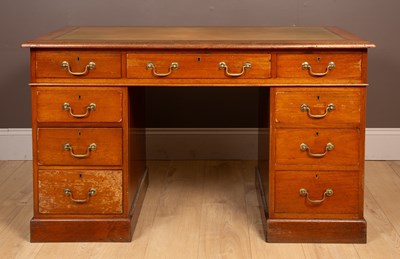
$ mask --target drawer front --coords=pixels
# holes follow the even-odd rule
[[[299,83],[308,82],[319,83],[360,83],[362,80],[362,53],[315,53],[311,54],[277,54],[277,78],[294,79]]]
[[[356,88],[297,88],[279,88],[275,93],[275,123],[288,123],[297,125],[307,123],[321,124],[322,123],[337,123],[341,124],[350,123],[360,123],[362,107],[361,102],[363,97],[360,89]]]
[[[127,74],[128,78],[147,79],[156,79],[160,78],[169,79],[234,79],[263,79],[271,77],[271,54],[224,54],[226,53],[210,54],[164,53],[128,53],[127,60],[128,69]],[[221,62],[224,62],[226,66],[220,65]],[[175,67],[171,66],[175,63]]]
[[[359,176],[357,171],[341,171],[337,172],[327,171],[323,172],[303,171],[278,171],[275,175],[275,202],[274,209],[275,213],[281,213],[308,214],[318,218],[318,214],[357,214],[359,209]]]
[[[70,87],[66,88],[60,87],[45,87],[43,88],[37,88],[33,90],[35,104],[36,106],[36,117],[38,122],[68,122],[72,123],[77,122],[122,122],[122,103],[123,93],[122,89],[116,88],[88,88]]]
[[[358,129],[277,129],[275,137],[276,145],[276,165],[304,165],[327,166],[359,166],[360,156],[360,133]]]
[[[121,54],[117,52],[106,52],[84,51],[36,51],[36,78],[74,78],[78,79],[103,78],[121,78]]]
[[[122,165],[122,129],[118,128],[44,128],[39,128],[37,132],[37,159],[39,165],[64,165],[68,166],[79,165]]]
[[[40,170],[38,174],[38,187],[39,213],[48,214],[120,214],[123,212],[122,203],[122,171],[104,171],[78,170],[74,171]]]

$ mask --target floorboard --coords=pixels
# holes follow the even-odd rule
[[[133,258],[138,259],[147,258],[200,259],[207,258],[252,259],[275,258],[374,258],[383,259],[400,258],[400,207],[397,196],[400,191],[400,161],[367,161],[365,177],[365,217],[367,221],[368,244],[270,244],[265,241],[254,183],[255,161],[152,161],[148,162],[150,183],[132,242],[128,243],[29,243],[29,222],[32,216],[32,161],[0,161],[0,258]]]

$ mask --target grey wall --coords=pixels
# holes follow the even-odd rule
[[[109,1],[101,0],[37,0],[33,1],[11,0],[3,0],[1,4],[0,17],[0,128],[9,128],[30,127],[30,94],[28,85],[29,79],[29,50],[20,48],[20,44],[25,41],[65,26],[76,25],[135,25],[139,26],[156,25],[168,26],[229,25],[301,26],[332,25],[341,27],[375,43],[378,47],[370,51],[369,62],[369,82],[367,112],[367,127],[393,127],[400,128],[400,118],[397,107],[400,100],[400,86],[398,78],[400,74],[400,36],[399,32],[400,18],[400,1],[396,0],[232,0],[116,0]],[[233,89],[223,92],[213,89],[196,90],[197,94],[193,96],[193,90],[174,90],[167,93],[161,89],[150,89],[148,103],[150,119],[148,123],[148,127],[180,127],[200,126],[231,127],[256,127],[256,113],[257,90]],[[185,102],[196,104],[191,110],[183,109]],[[194,123],[189,117],[193,114],[200,119]],[[164,113],[157,115],[158,108]],[[175,115],[181,119],[174,121]],[[211,111],[216,110],[220,111],[215,114]],[[224,105],[218,104],[221,100]],[[227,96],[229,100],[223,101]]]

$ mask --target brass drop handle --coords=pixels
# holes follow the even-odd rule
[[[158,73],[154,70],[156,70],[154,63],[150,62],[148,62],[146,66],[147,71],[148,70],[152,70],[153,75],[159,77],[165,77],[171,74],[173,70],[175,70],[179,68],[179,64],[177,62],[173,62],[170,64],[169,71],[166,73]]]
[[[308,189],[302,188],[299,191],[300,196],[302,196],[306,198],[308,202],[316,204],[320,204],[320,203],[324,202],[327,197],[331,197],[333,194],[333,189],[330,188],[326,189],[323,195],[323,198],[318,200],[313,200],[309,198],[309,194],[307,190]]]
[[[335,62],[331,62],[333,61],[329,62],[327,66],[326,71],[321,73],[315,72],[312,71],[312,69],[311,64],[310,64],[307,62],[303,62],[301,66],[303,70],[308,70],[310,75],[317,77],[322,77],[328,74],[329,71],[334,69],[336,66]]]
[[[65,110],[69,111],[70,115],[75,118],[84,118],[88,116],[90,112],[96,110],[96,105],[95,103],[91,103],[87,106],[86,107],[86,113],[82,114],[75,114],[73,113],[71,105],[69,103],[65,102],[62,106],[62,109]]]
[[[328,104],[325,110],[325,113],[323,114],[318,114],[316,115],[311,113],[311,109],[310,108],[307,104],[303,104],[300,106],[300,110],[303,112],[307,111],[308,116],[311,118],[318,119],[323,118],[327,116],[328,112],[335,110],[335,105],[333,103],[329,103],[331,104]]]
[[[87,148],[87,152],[84,154],[76,154],[73,152],[73,148],[71,144],[67,143],[63,145],[64,150],[66,151],[70,151],[70,155],[76,158],[85,158],[89,156],[91,151],[93,151],[97,149],[97,145],[94,143],[90,144]]]
[[[76,76],[82,76],[88,74],[90,70],[92,70],[96,68],[96,66],[95,62],[90,62],[85,66],[85,70],[81,72],[75,72],[71,71],[71,68],[68,62],[66,61],[62,61],[61,66],[62,68],[67,70],[69,73],[70,74]]]
[[[87,198],[85,199],[75,199],[71,190],[67,188],[65,188],[63,192],[64,192],[64,194],[70,198],[70,200],[76,203],[81,204],[88,202],[92,196],[96,195],[96,189],[92,188],[88,191]]]
[[[228,67],[228,65],[224,62],[220,62],[219,65],[219,69],[223,69],[225,70],[225,74],[231,77],[238,77],[243,75],[248,68],[249,70],[252,66],[253,65],[249,62],[245,62],[242,67],[242,71],[238,73],[230,73]]]
[[[303,143],[301,144],[300,145],[300,150],[304,152],[305,151],[307,151],[309,156],[319,158],[323,157],[329,152],[327,151],[332,151],[334,148],[334,144],[330,143],[327,143],[325,148],[325,152],[321,154],[318,154],[312,153],[310,148],[307,144]]]

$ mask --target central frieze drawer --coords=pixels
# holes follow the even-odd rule
[[[360,156],[360,133],[358,129],[314,129],[277,129],[275,134],[276,148],[276,165],[281,165],[336,166],[359,166]]]
[[[38,173],[38,189],[39,213],[48,214],[119,214],[123,212],[122,203],[122,171],[114,170],[116,171],[70,170],[40,170]]]
[[[256,79],[265,79],[271,77],[271,55],[266,53],[256,54],[232,54],[220,53],[206,54],[202,53],[198,54],[192,53],[128,53],[127,58],[127,63],[128,69],[127,74],[128,78],[145,79],[160,78],[183,79],[228,79],[233,78]]]
[[[96,165],[122,165],[122,128],[39,128],[37,132],[37,157],[38,165],[81,165],[85,166]]]
[[[105,87],[96,87],[92,88],[84,87],[38,87],[34,92],[34,99],[36,102],[36,120],[39,122],[100,122],[122,122],[122,109],[123,90],[116,87],[109,88]]]
[[[303,214],[304,218],[308,214],[318,218],[318,214],[335,214],[330,217],[338,217],[338,214],[352,214],[356,217],[359,207],[359,177],[357,171],[278,171],[275,175],[275,213]]]
[[[86,51],[62,51],[58,50],[46,51],[42,51],[38,50],[36,53],[36,64],[35,69],[37,78],[74,78],[78,79],[103,78],[121,78],[121,53],[109,51],[108,52]]]

